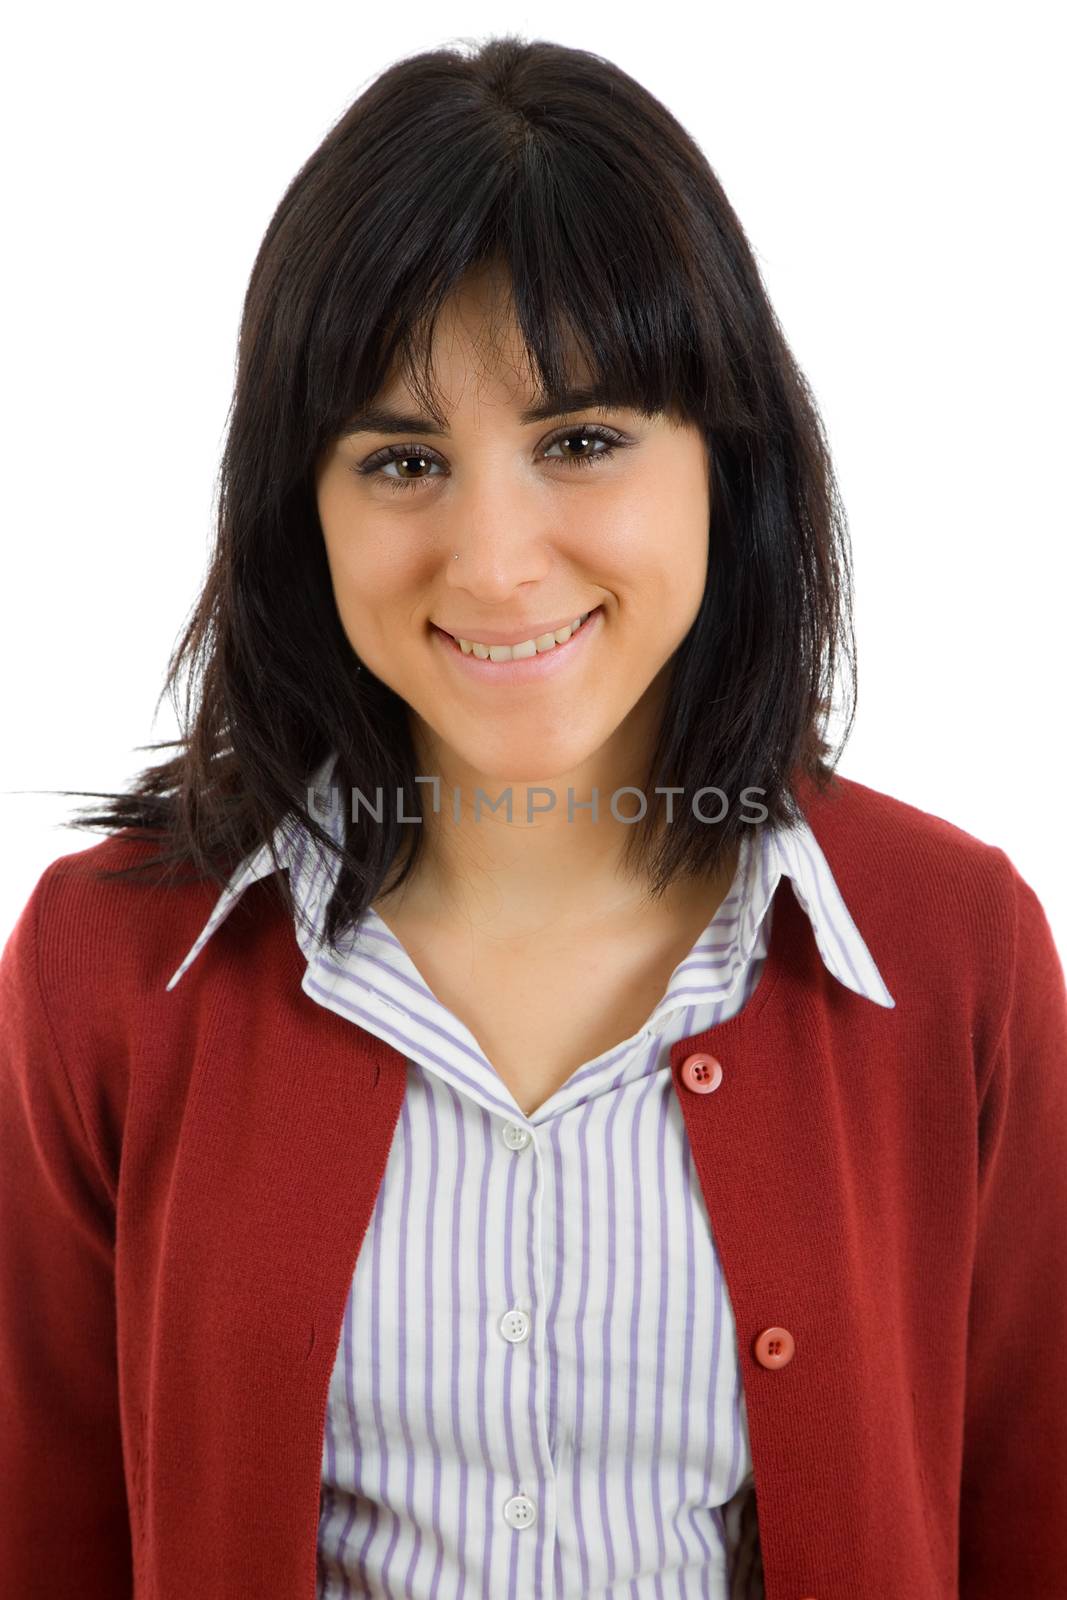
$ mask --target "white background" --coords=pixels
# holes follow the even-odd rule
[[[120,789],[153,757],[136,747],[177,732],[169,702],[153,718],[169,654],[203,577],[243,291],[260,238],[289,179],[351,100],[398,55],[508,30],[592,49],[612,59],[659,97],[700,143],[746,228],[772,300],[825,419],[853,537],[859,670],[858,718],[838,769],[1004,848],[1043,901],[1062,953],[1067,951],[1067,875],[1059,833],[1064,777],[1064,320],[1062,14],[1054,4],[865,6],[837,4],[597,6],[410,3],[403,8],[302,4],[24,6],[7,26],[0,98],[4,154],[3,539],[0,939],[4,938],[46,864],[97,839],[62,825],[77,801],[47,797],[41,789]]]

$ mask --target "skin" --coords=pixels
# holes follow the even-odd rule
[[[442,777],[442,812],[427,815],[423,857],[398,899],[410,917],[451,915],[494,948],[515,953],[566,932],[584,941],[601,930],[695,921],[694,936],[730,886],[733,863],[713,881],[677,883],[650,911],[643,884],[624,874],[620,861],[628,830],[610,814],[609,796],[622,785],[639,784],[661,714],[667,665],[696,618],[706,579],[710,514],[707,446],[698,427],[663,415],[650,420],[629,409],[587,410],[524,426],[519,413],[538,399],[504,281],[485,268],[466,279],[438,322],[432,359],[450,422],[447,435],[361,433],[330,444],[316,468],[317,504],[339,616],[359,659],[408,703],[419,773]],[[567,670],[534,685],[473,684],[443,661],[430,622],[454,632],[473,623],[510,631],[512,624],[576,616],[603,604],[600,632]],[[580,444],[582,426],[600,423],[622,435],[628,446],[582,468],[568,457],[603,453],[604,443]],[[357,470],[388,445],[417,446],[433,466],[395,460],[371,476]],[[511,786],[513,821],[502,811],[472,818],[475,788],[494,798]],[[376,399],[409,412],[421,409],[406,386],[394,377]],[[526,819],[526,785],[551,788],[556,809]],[[567,821],[567,787],[579,803],[598,790],[600,821],[586,808]],[[454,822],[453,791],[463,791],[462,819]],[[636,795],[618,807],[634,815]]]

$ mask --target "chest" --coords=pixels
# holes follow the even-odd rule
[[[647,927],[638,935],[615,936],[605,933],[596,939],[494,948],[455,931],[450,937],[433,936],[392,916],[389,923],[434,994],[468,1028],[525,1115],[530,1116],[582,1065],[628,1039],[642,1027],[666,990],[674,968],[689,952],[701,929],[685,926]]]

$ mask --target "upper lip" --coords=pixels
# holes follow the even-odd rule
[[[513,645],[533,639],[567,626],[597,607],[591,607],[570,612],[559,621],[525,625],[505,631],[478,627],[473,629],[459,628],[446,628],[440,624],[434,624],[454,638],[461,638],[489,645]]]

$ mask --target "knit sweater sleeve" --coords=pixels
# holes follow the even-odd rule
[[[0,958],[0,1594],[30,1600],[76,1591],[88,1600],[119,1600],[132,1594],[131,1553],[118,1399],[114,1281],[115,1195],[90,1134],[41,992],[38,965],[39,931],[53,876],[48,868],[23,909]]]
[[[1062,965],[1042,905],[1007,857],[997,851],[1007,882],[1003,959],[1008,966],[1007,999],[999,1034],[987,1061],[978,1063],[978,1162],[977,1237],[969,1318],[960,1536],[960,1600],[1001,1600],[1008,1594],[1027,1600],[1050,1600],[1065,1593],[1067,1566],[1067,1412],[1061,1344],[1067,1324],[1067,996]]]

